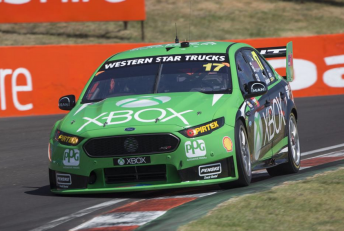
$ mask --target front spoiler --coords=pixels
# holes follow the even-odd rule
[[[58,189],[60,190],[53,189],[50,191],[56,194],[95,194],[100,193],[133,192],[142,191],[159,190],[176,188],[195,187],[204,186],[214,184],[219,184],[237,180],[237,177],[226,177],[226,178],[207,180],[203,180],[184,182],[178,183],[164,184],[144,186],[130,186],[111,188],[84,189],[70,189],[64,190]]]
[[[143,180],[140,181],[124,182],[120,185],[108,182],[105,175],[106,169],[101,169],[97,172],[98,178],[92,183],[90,183],[91,177],[67,173],[66,173],[49,169],[50,186],[53,193],[60,194],[76,194],[99,193],[127,192],[134,191],[141,191],[156,190],[176,188],[193,187],[224,183],[238,179],[235,169],[234,159],[231,155],[230,157],[205,164],[179,170],[170,167],[166,167],[169,171],[166,172],[166,181],[155,179],[155,181]],[[122,176],[121,172],[116,172],[115,175],[111,174],[107,175],[110,179],[114,176],[118,177]],[[127,176],[129,172],[128,169],[133,167],[111,168],[112,169],[127,169],[124,175]],[[138,169],[140,166],[135,167],[135,173],[138,180],[140,169]],[[156,165],[151,165],[151,167],[158,166]],[[157,174],[160,174],[160,169]]]

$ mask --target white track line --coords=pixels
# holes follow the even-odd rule
[[[301,153],[301,156],[305,156],[320,152],[329,150],[337,148],[344,147],[344,144],[340,144],[338,145],[331,146],[324,148],[318,149],[306,152]],[[322,157],[326,156],[331,157],[341,156],[343,155],[343,151],[341,150],[342,151],[338,151],[327,153],[302,160],[305,160]],[[256,170],[252,172],[255,174],[267,173],[266,169],[260,169],[262,170]],[[303,167],[301,166],[300,170],[306,169],[312,167],[312,166]]]
[[[55,227],[71,220],[75,218],[81,217],[88,214],[103,208],[116,204],[123,201],[128,200],[126,199],[114,199],[116,200],[111,200],[94,206],[81,210],[68,216],[63,217],[52,221],[44,225],[37,228],[30,230],[33,231],[42,231],[54,228]]]
[[[202,193],[192,194],[188,194],[176,196],[167,196],[161,197],[151,198],[154,199],[162,199],[177,198],[187,198],[194,197],[199,198],[207,196],[212,195],[218,192],[218,191],[214,192]]]
[[[109,227],[118,226],[140,226],[149,222],[161,216],[167,212],[165,211],[145,211],[141,212],[122,212],[114,213],[106,215],[99,216],[94,218],[89,221],[82,224],[70,230],[72,231],[88,229],[95,228]]]
[[[340,157],[344,155],[344,151],[342,150],[340,151],[338,151],[327,153],[320,155],[305,159],[306,160],[308,160],[317,158],[322,157]]]
[[[320,152],[329,150],[337,148],[344,147],[344,144],[340,144],[338,145],[330,146],[325,148],[317,149],[312,151],[304,152],[300,155],[302,156],[305,156]]]

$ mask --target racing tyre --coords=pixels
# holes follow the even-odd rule
[[[300,167],[301,157],[300,146],[299,137],[296,120],[294,115],[295,114],[291,113],[289,118],[288,127],[288,162],[283,164],[281,164],[275,167],[270,168],[266,169],[270,176],[275,176],[279,175],[296,173],[299,171]]]
[[[232,188],[238,186],[247,186],[250,184],[252,176],[251,166],[250,153],[249,144],[247,136],[246,128],[241,120],[238,120],[235,127],[235,140],[236,154],[237,166],[239,175],[239,179],[237,181],[220,184],[220,187],[225,189]]]

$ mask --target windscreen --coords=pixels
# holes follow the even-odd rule
[[[94,77],[87,90],[83,98],[83,103],[94,102],[100,101],[107,98],[119,96],[161,93],[184,92],[221,93],[229,93],[231,88],[230,65],[225,56],[205,54],[207,55],[195,55],[152,57],[146,58],[116,61],[105,63],[104,65]]]

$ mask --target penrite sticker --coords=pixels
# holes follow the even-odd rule
[[[70,174],[66,174],[56,173],[56,181],[57,185],[61,188],[69,188],[70,185],[72,185],[72,178]]]
[[[212,164],[199,166],[199,176],[205,177],[205,179],[212,178],[217,178],[218,174],[221,174],[222,172],[222,168],[221,163],[214,163],[216,164]],[[206,176],[214,176],[212,177],[208,177]]]

